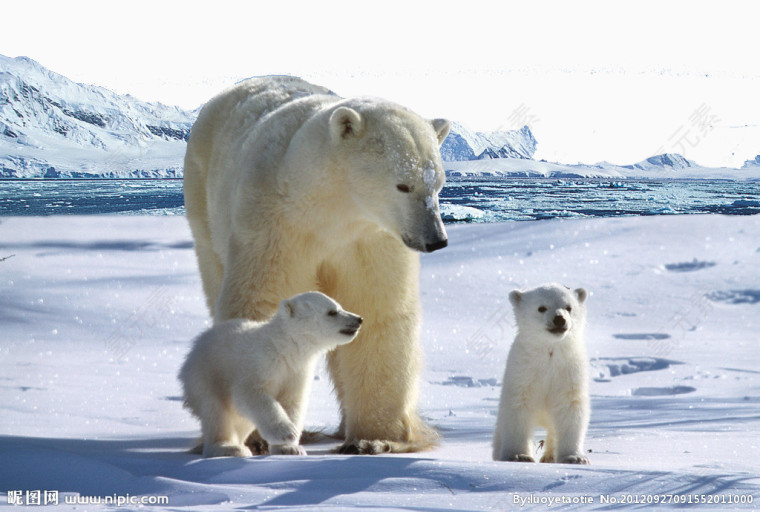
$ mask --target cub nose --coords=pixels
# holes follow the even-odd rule
[[[557,327],[565,327],[566,323],[566,321],[564,317],[560,315],[558,315],[554,317],[553,324]]]
[[[357,324],[361,325],[363,322],[363,318],[361,317],[357,317],[356,322]]]

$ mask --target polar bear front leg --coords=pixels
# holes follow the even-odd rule
[[[301,433],[300,429],[291,421],[283,407],[271,396],[265,390],[241,383],[233,390],[233,400],[240,413],[250,419],[256,426],[260,435],[268,442],[270,454],[290,454],[305,455],[305,451],[298,445]]]
[[[583,444],[589,419],[589,407],[587,401],[579,400],[570,403],[565,406],[554,411],[556,430],[556,451],[557,455],[556,462],[575,464],[589,464],[589,460],[583,452]]]
[[[305,411],[310,390],[310,380],[313,379],[314,371],[314,364],[309,364],[299,375],[294,375],[286,389],[278,396],[278,401],[295,428],[299,433],[303,431]],[[308,455],[303,447],[297,443],[293,444],[279,445],[270,446],[270,454],[295,455]]]
[[[496,428],[499,434],[495,436],[495,442],[493,448],[493,459],[497,461],[526,462],[535,462],[532,447],[532,434],[534,422],[528,409],[517,400],[513,399],[509,393],[503,393],[499,410]]]
[[[319,289],[339,301],[346,309],[360,314],[364,319],[360,333],[352,343],[340,347],[328,355],[329,370],[340,402],[345,443],[338,449],[340,453],[367,454],[387,452],[412,452],[431,448],[437,440],[437,434],[421,420],[417,413],[418,385],[421,363],[421,349],[419,341],[420,308],[419,301],[419,256],[386,232],[379,231],[342,251],[339,258],[323,266],[318,274]]]
[[[229,252],[225,265],[221,291],[216,303],[215,323],[234,318],[247,318],[259,321],[265,321],[274,314],[281,300],[299,292],[309,289],[308,282],[300,282],[297,278],[299,274],[290,260],[293,256],[279,249],[283,242],[272,233],[268,238],[264,235],[253,236],[245,242],[240,241],[233,235],[229,243]]]
[[[416,316],[399,315],[391,318],[372,318],[365,314],[362,330],[357,338],[352,343],[339,348],[331,354],[328,361],[343,412],[342,426],[345,430],[345,442],[337,451],[347,454],[373,454],[389,452],[412,452],[431,448],[437,440],[437,434],[420,419],[416,411],[420,358],[416,337]]]

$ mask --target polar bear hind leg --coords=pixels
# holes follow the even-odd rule
[[[251,456],[251,452],[243,443],[244,438],[239,438],[239,421],[236,414],[217,400],[210,398],[204,405],[202,411],[198,411],[201,420],[203,445],[202,453],[204,457],[223,457],[230,456],[234,457]]]

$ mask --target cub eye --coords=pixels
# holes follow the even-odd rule
[[[396,189],[403,193],[410,193],[411,191],[411,187],[407,185],[403,184],[398,184]]]
[[[538,308],[538,312],[543,313],[547,311],[547,308],[545,306],[541,306]]]
[[[571,306],[567,306],[565,309],[569,312],[572,312],[572,308]]]
[[[328,312],[328,316],[335,316],[339,313],[336,310],[332,310]]]

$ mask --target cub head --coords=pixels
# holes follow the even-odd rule
[[[587,296],[587,291],[582,288],[573,290],[557,284],[549,284],[526,291],[515,290],[510,293],[509,297],[514,309],[518,328],[521,332],[538,334],[545,333],[560,338],[571,332],[579,333],[583,328],[585,320],[585,303]]]
[[[419,252],[432,252],[447,246],[448,238],[440,215],[438,195],[444,184],[445,178],[439,148],[449,132],[450,123],[444,119],[425,120],[401,106],[377,100],[346,100],[330,114],[330,132],[337,166],[342,168],[359,215],[393,234],[408,247]]]
[[[278,314],[284,321],[289,332],[300,339],[311,340],[320,348],[328,349],[351,342],[356,336],[363,321],[362,317],[346,311],[335,301],[329,297],[319,292],[306,292],[282,301],[279,306]]]

